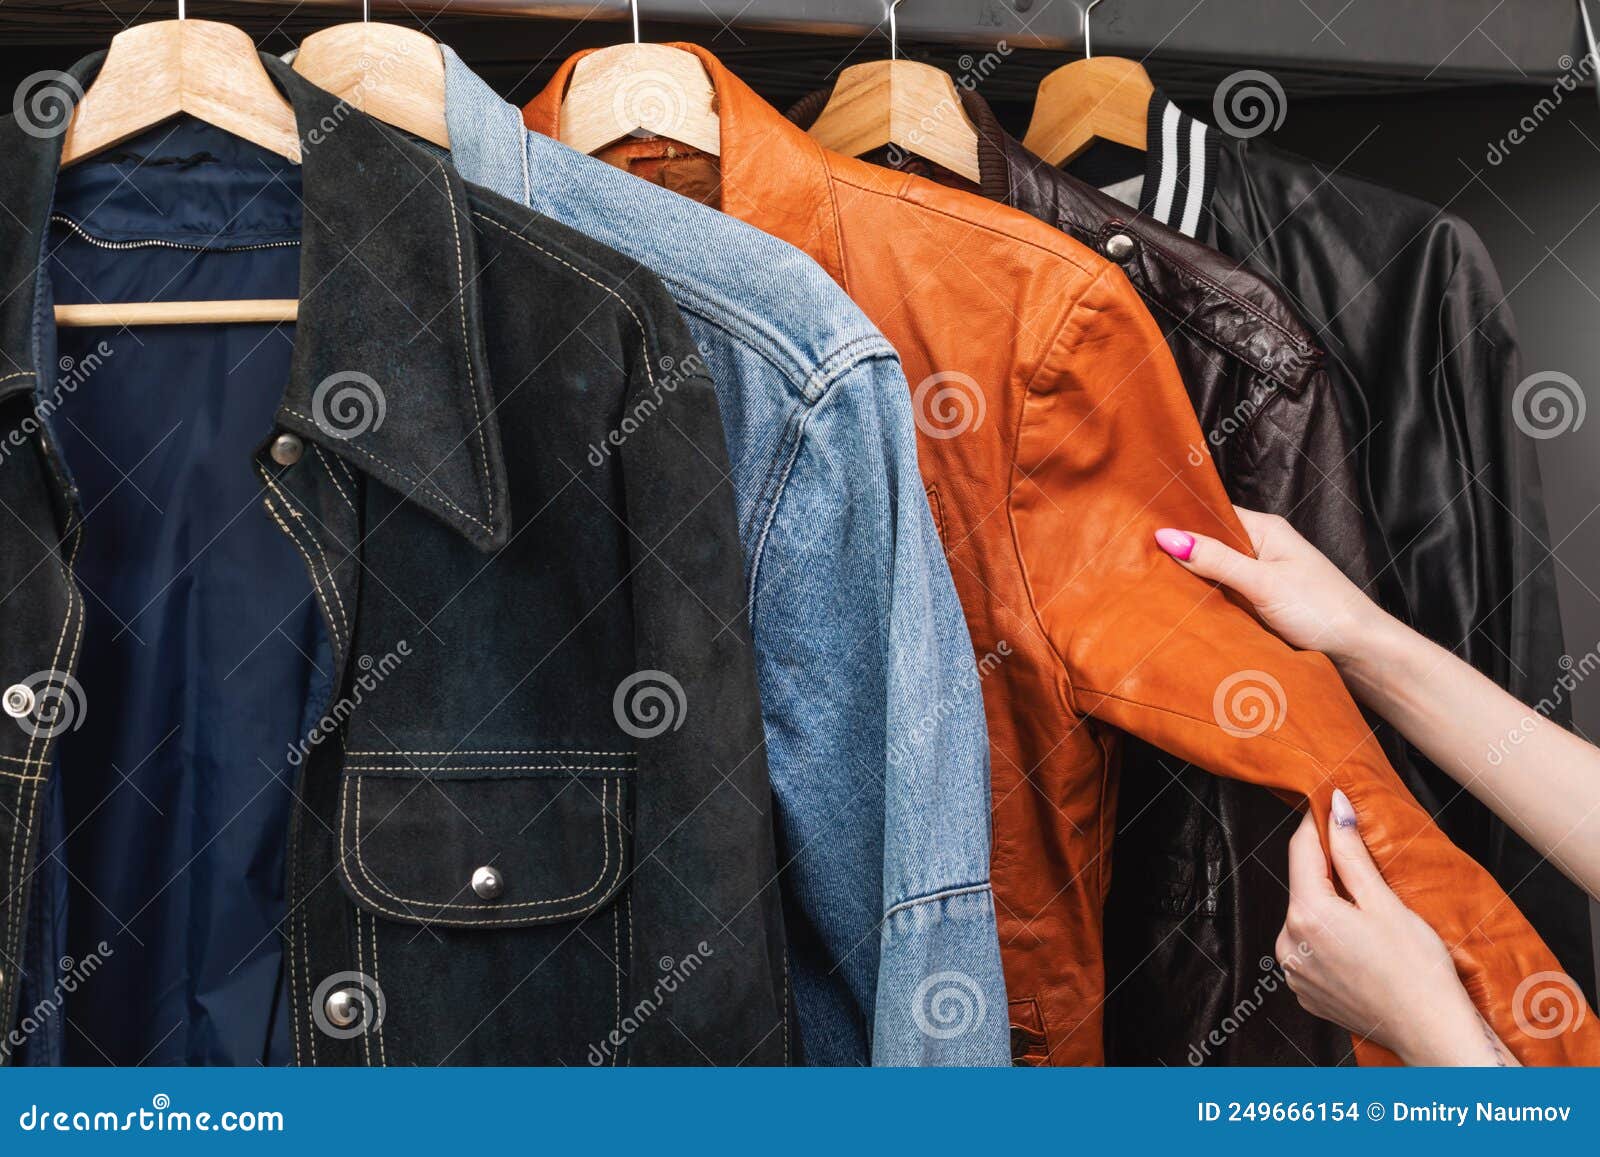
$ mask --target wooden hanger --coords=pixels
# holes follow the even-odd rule
[[[720,155],[720,119],[715,109],[715,90],[700,58],[680,48],[640,43],[638,0],[630,0],[634,42],[607,47],[581,58],[576,65],[559,113],[559,138],[570,147],[591,154],[625,137],[639,135],[662,136],[714,156]]]
[[[302,157],[293,109],[271,81],[250,38],[238,28],[218,22],[186,20],[183,0],[179,0],[179,19],[129,27],[115,36],[99,74],[77,105],[63,141],[62,167],[89,158],[174,116],[186,113],[299,164]],[[56,306],[56,324],[71,326],[293,321],[297,313],[297,300],[228,300],[205,302],[95,303]]]
[[[897,58],[896,9],[903,0],[892,0],[889,12],[891,59],[854,65],[843,71],[826,105],[808,131],[810,136],[829,150],[858,157],[893,144],[977,184],[980,180],[977,130],[965,113],[954,82],[947,73],[930,65]]]
[[[1047,75],[1039,86],[1035,107],[1022,144],[1050,165],[1059,165],[1081,154],[1095,139],[1103,139],[1143,151],[1147,149],[1147,123],[1154,86],[1141,63],[1120,57],[1091,58],[1090,13],[1102,0],[1091,0],[1083,12],[1084,59],[1066,64]]]
[[[437,42],[420,31],[398,25],[370,22],[368,0],[363,0],[363,20],[322,29],[303,39],[292,63],[296,73],[369,115],[448,150],[450,146],[446,117],[445,68]]]
[[[210,21],[179,19],[128,27],[113,38],[101,71],[76,107],[64,140],[61,163],[64,167],[104,151],[180,113],[186,113],[299,164],[300,147],[293,109],[272,83],[248,35],[233,26]]]

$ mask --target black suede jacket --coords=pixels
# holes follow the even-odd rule
[[[791,1039],[762,727],[743,603],[741,550],[716,397],[673,301],[650,272],[584,236],[462,181],[440,159],[262,56],[294,107],[304,149],[299,319],[282,400],[248,470],[260,495],[239,517],[272,520],[303,558],[331,665],[331,696],[304,704],[313,737],[290,756],[290,734],[267,770],[293,785],[281,919],[282,978],[294,1060],[303,1064],[785,1064]],[[57,729],[28,678],[73,679],[87,610],[73,568],[83,539],[109,530],[82,508],[43,401],[56,379],[57,349],[44,251],[62,137],[6,117],[0,126],[0,438],[10,451],[0,471],[0,678],[10,719],[0,719],[0,1002],[8,1029],[19,1023],[19,988],[43,983],[27,943],[46,911],[37,867],[60,849],[42,833],[41,802],[59,777]],[[355,432],[330,425],[319,389],[355,370],[382,386],[383,419]],[[403,639],[406,658],[376,680],[362,676]],[[89,86],[102,57],[80,62],[62,92]],[[195,768],[194,774],[257,774],[252,767]],[[94,982],[123,983],[113,957]]]

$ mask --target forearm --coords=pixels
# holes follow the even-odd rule
[[[1392,724],[1411,742],[1591,894],[1600,896],[1600,752],[1513,698],[1460,659],[1385,615],[1365,633],[1358,653],[1335,659],[1355,696]]]

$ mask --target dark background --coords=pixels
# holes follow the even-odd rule
[[[1554,52],[1544,79],[1482,87],[1435,76],[1365,76],[1356,71],[1265,65],[1287,90],[1287,116],[1272,139],[1290,150],[1448,208],[1478,228],[1495,259],[1521,334],[1524,373],[1556,370],[1575,378],[1596,410],[1581,426],[1539,445],[1567,650],[1574,659],[1600,647],[1600,215],[1600,110],[1592,87],[1568,94],[1499,165],[1489,163],[1488,150],[1553,91],[1548,76],[1565,66]],[[579,47],[616,42],[628,33],[617,23],[446,16],[426,20],[429,33],[452,46],[503,94],[520,104],[538,89],[561,60]],[[692,39],[709,47],[758,91],[781,107],[858,61],[886,55],[882,38],[830,38],[651,24],[647,40]],[[167,18],[174,12],[121,3],[22,3],[0,8],[0,92],[11,93],[23,76],[65,66],[103,45],[126,20]],[[1014,49],[980,88],[1014,132],[1021,135],[1039,78],[1073,56],[1063,52]],[[307,32],[349,17],[326,9],[284,9],[218,4],[190,14],[239,23],[268,51],[285,53]],[[1159,51],[1146,62],[1153,77],[1199,118],[1214,123],[1210,93],[1238,62],[1170,59]],[[1590,738],[1600,735],[1600,679],[1574,692],[1575,726]],[[902,53],[960,72],[962,48],[903,43]]]

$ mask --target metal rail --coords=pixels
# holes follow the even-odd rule
[[[1509,82],[1541,82],[1563,74],[1580,55],[1581,25],[1576,0],[1110,0],[1096,9],[1093,34],[1097,51],[1107,54],[1202,61],[1206,60],[1382,75]],[[1080,0],[907,0],[899,13],[903,40],[981,47],[1003,41],[1015,48],[1082,49]],[[651,24],[860,37],[885,32],[887,5],[876,0],[645,0],[641,10],[647,40]],[[535,0],[371,0],[374,12],[540,17],[571,21],[625,21],[629,12],[627,0],[546,3]],[[326,7],[356,10],[350,0],[299,0],[302,13]],[[254,3],[283,4],[285,0],[249,0]]]

